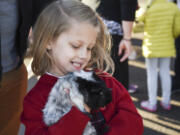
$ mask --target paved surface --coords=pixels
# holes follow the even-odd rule
[[[144,126],[144,135],[180,135],[180,93],[173,94],[172,97],[171,103],[172,107],[172,110],[170,111],[164,111],[160,106],[158,101],[158,109],[157,112],[154,113],[148,112],[140,108],[140,102],[147,99],[147,89],[146,76],[146,72],[145,68],[144,61],[142,61],[142,58],[137,59],[139,60],[129,62],[130,66],[130,83],[133,84],[137,84],[139,87],[139,92],[135,93],[136,94],[131,94],[133,101],[139,112],[143,118]],[[159,86],[158,93],[158,100],[159,102],[161,98],[161,89]]]

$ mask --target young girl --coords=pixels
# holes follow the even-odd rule
[[[162,95],[162,100],[160,104],[161,104],[162,108],[166,110],[170,110],[171,108],[170,102],[171,88],[170,64],[171,57],[175,57],[175,49],[174,40],[176,36],[180,35],[180,29],[179,25],[180,19],[180,12],[175,4],[171,3],[166,0],[149,0],[149,5],[147,9],[143,15],[139,17],[139,20],[142,20],[144,23],[144,37],[142,49],[143,51],[143,55],[145,58],[147,69],[147,73],[148,95],[148,100],[144,101],[141,102],[141,107],[145,109],[146,110],[153,112],[157,110],[157,100],[158,78],[158,70],[157,70],[159,67],[159,73],[161,81]]]
[[[50,91],[58,79],[70,72],[85,69],[86,71],[96,69],[98,76],[106,83],[107,87],[112,89],[112,102],[105,107],[99,109],[109,129],[106,135],[141,135],[143,131],[142,118],[137,112],[135,107],[128,93],[122,85],[107,73],[104,71],[113,71],[112,61],[110,57],[106,52],[110,47],[110,43],[109,36],[105,30],[105,28],[99,16],[87,6],[78,1],[68,0],[63,0],[59,1],[56,1],[49,5],[40,15],[33,30],[33,38],[32,51],[33,55],[32,70],[37,75],[41,75],[40,79],[24,99],[24,109],[20,119],[26,127],[25,135],[82,135],[87,123],[90,119],[89,115],[82,112],[74,105],[69,112],[65,115],[56,123],[49,126],[45,125],[43,118],[43,113],[42,111],[47,101]],[[91,112],[89,107],[85,104],[86,111]]]

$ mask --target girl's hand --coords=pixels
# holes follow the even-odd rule
[[[91,110],[87,104],[84,104],[85,111],[89,113],[91,112]],[[69,93],[69,89],[64,89],[67,94],[69,95],[70,91]],[[71,101],[72,106],[76,106],[76,104],[75,103]]]
[[[28,39],[30,44],[32,44],[33,40],[32,33],[32,26],[29,31]]]
[[[70,93],[69,89],[67,89],[65,88],[64,90],[69,97],[70,101],[71,100],[70,97],[69,95]],[[72,100],[71,103],[72,106],[76,106],[74,102],[73,104]]]
[[[91,111],[91,110],[87,104],[84,104],[84,109],[85,107],[86,112],[90,113]]]

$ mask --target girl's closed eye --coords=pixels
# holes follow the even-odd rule
[[[70,43],[71,47],[75,49],[81,48],[80,47],[81,45]]]
[[[91,50],[95,47],[88,47],[87,50],[89,51],[93,51]]]
[[[78,49],[83,45],[72,43],[70,43],[71,47],[74,49]],[[94,49],[94,44],[92,47],[92,45],[88,47],[87,46],[87,51],[92,51],[93,47]]]
[[[91,51],[95,48],[96,44],[97,43],[92,43],[88,45],[87,48],[88,51]]]

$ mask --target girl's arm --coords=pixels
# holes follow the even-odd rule
[[[73,108],[56,123],[50,126],[49,127],[44,124],[43,119],[43,115],[42,110],[43,106],[43,102],[45,102],[43,98],[40,98],[43,96],[37,96],[37,94],[31,94],[31,98],[29,95],[25,98],[24,103],[24,107],[23,112],[21,116],[21,120],[24,125],[26,126],[25,135],[71,135],[73,134],[78,135],[82,135],[83,132],[86,125],[89,120],[89,117],[88,117],[77,109],[76,107],[71,107]]]
[[[143,124],[141,116],[138,113],[127,91],[117,80],[113,79],[112,79],[105,80],[105,81],[108,87],[112,88],[112,94],[113,98],[112,103],[110,106],[111,110],[110,113],[107,111],[102,111],[106,120],[106,124],[111,128],[108,129],[110,129],[108,133],[105,134],[108,135],[139,135],[143,134]]]
[[[179,26],[180,18],[180,9],[178,9],[177,7],[175,8],[176,12],[174,20],[173,33],[175,38],[178,38],[176,37],[180,36],[180,24]]]

